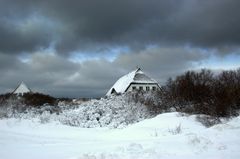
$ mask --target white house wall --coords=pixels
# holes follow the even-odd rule
[[[127,91],[133,91],[133,87],[136,87],[136,90],[140,90],[140,87],[144,88],[143,89],[143,91],[148,91],[146,89],[148,86],[150,90],[153,90],[153,86],[154,88],[155,86],[156,90],[160,88],[159,87],[158,84],[131,84],[129,88],[128,87]]]

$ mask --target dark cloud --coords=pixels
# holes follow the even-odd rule
[[[194,67],[193,63],[208,57],[199,50],[186,49],[178,47],[180,48],[152,48],[144,50],[137,54],[135,53],[119,54],[114,61],[111,62],[103,58],[99,59],[94,59],[80,62],[80,63],[73,62],[63,56],[59,56],[56,54],[52,54],[44,52],[37,52],[31,55],[27,61],[28,62],[23,62],[17,58],[14,59],[12,55],[0,54],[0,57],[4,57],[3,60],[9,61],[13,61],[13,65],[9,64],[8,65],[4,64],[5,68],[2,68],[0,81],[3,85],[1,86],[1,92],[11,91],[19,82],[23,81],[34,91],[38,91],[60,97],[97,97],[104,96],[107,91],[115,82],[119,78],[125,74],[137,68],[135,66],[141,66],[146,73],[157,80],[162,84],[166,81],[167,78],[172,77],[184,71],[188,68]]]
[[[16,57],[7,55],[8,54],[2,54],[0,51],[0,70],[8,70],[16,67],[18,64],[19,63]]]
[[[239,14],[240,16],[240,2],[233,0],[214,0],[210,1],[188,0],[148,0],[130,0],[114,1],[109,0],[77,1],[58,0],[38,1],[23,0],[19,1],[4,0],[0,1],[1,19],[7,16],[7,21],[12,20],[15,25],[16,19],[20,21],[32,14],[36,13],[50,20],[57,25],[53,28],[46,26],[34,27],[35,31],[27,31],[23,34],[12,25],[5,25],[5,21],[1,20],[0,35],[6,40],[1,40],[1,51],[31,51],[39,47],[48,47],[51,41],[55,40],[58,52],[63,53],[67,53],[73,51],[87,49],[96,49],[110,47],[114,45],[134,47],[139,46],[144,46],[149,44],[166,45],[188,45],[198,47],[213,48],[224,47],[239,47],[240,39],[239,29],[240,25]],[[11,42],[14,47],[9,47]],[[51,38],[55,35],[55,39]]]
[[[6,53],[13,53],[18,54],[24,52],[32,52],[40,49],[47,48],[51,45],[53,38],[53,37],[52,33],[48,31],[48,26],[45,21],[36,20],[37,17],[31,17],[27,19],[25,19],[15,20],[11,21],[3,19],[0,18],[0,51]]]

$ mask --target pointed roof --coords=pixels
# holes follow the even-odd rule
[[[24,82],[20,82],[22,83],[20,84],[19,85],[13,92],[13,94],[22,94],[31,92],[31,91],[26,85]]]
[[[141,83],[141,84],[145,83],[148,84],[146,83],[159,84],[155,80],[151,78],[146,75],[145,74],[140,68],[137,68],[137,69],[123,76],[117,81],[116,82],[107,93],[106,95],[110,95],[112,91],[112,89],[116,89],[114,90],[118,93],[124,93],[128,87],[131,83]]]

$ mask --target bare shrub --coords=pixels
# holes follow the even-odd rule
[[[211,116],[205,115],[198,115],[196,118],[196,120],[202,124],[207,127],[210,127],[217,124],[221,123],[221,120],[219,118]]]
[[[182,131],[181,123],[178,125],[173,129],[170,129],[167,131],[173,135],[176,135],[181,133]]]

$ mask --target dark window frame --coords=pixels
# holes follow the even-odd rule
[[[146,91],[149,91],[150,89],[150,87],[148,86],[146,86]]]

